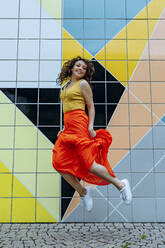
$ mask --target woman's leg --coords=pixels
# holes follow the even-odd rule
[[[106,167],[103,166],[99,164],[94,161],[94,162],[90,170],[90,172],[98,176],[111,183],[115,186],[116,186],[117,189],[120,190],[125,186],[125,184],[117,178],[115,178],[111,176],[106,168]]]
[[[96,175],[113,184],[120,192],[120,196],[126,204],[130,204],[132,200],[132,195],[128,180],[126,179],[121,180],[121,181],[117,178],[112,177],[109,173],[107,169],[103,166],[99,164],[94,161],[94,162],[90,170],[90,172]]]
[[[64,179],[79,193],[80,197],[84,197],[83,198],[87,211],[91,211],[93,206],[93,202],[91,194],[91,190],[88,186],[87,188],[83,187],[81,183],[79,182],[78,178],[71,174],[63,173],[59,172]]]
[[[80,197],[84,197],[86,195],[86,191],[87,191],[85,187],[83,187],[81,183],[79,181],[77,177],[73,175],[72,174],[59,172],[62,177],[78,192],[80,196]]]

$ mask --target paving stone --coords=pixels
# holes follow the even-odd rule
[[[53,224],[0,224],[0,248],[8,248],[6,247],[15,248],[37,247],[52,248],[84,248],[88,247],[95,248],[121,248],[121,244],[126,244],[131,243],[131,246],[128,245],[127,247],[136,248],[165,248],[165,223],[66,223],[57,223]]]

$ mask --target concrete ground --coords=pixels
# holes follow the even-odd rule
[[[26,247],[33,248],[31,247],[57,248],[61,248],[65,247],[70,248],[135,248],[165,248],[165,223],[66,223],[54,223],[52,224],[0,224],[0,248],[21,248]]]

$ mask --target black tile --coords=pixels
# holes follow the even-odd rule
[[[60,130],[60,127],[39,127],[39,129],[50,141],[54,144],[57,139],[57,135]]]
[[[16,89],[14,88],[1,88],[2,92],[14,103],[15,101],[15,97]]]
[[[62,197],[72,197],[75,191],[73,188],[74,187],[71,187],[62,177],[61,191],[62,189],[61,194],[62,192]]]
[[[56,105],[52,105],[46,104],[48,105],[39,105],[39,125],[60,125],[60,104]]]
[[[108,71],[106,71],[106,81],[119,81]]]
[[[94,65],[95,69],[95,73],[93,74],[92,81],[105,81],[105,69],[98,61],[94,60],[92,60],[92,62]]]
[[[94,125],[97,125],[95,126],[100,125],[106,125],[105,109],[105,105],[95,105],[95,120]]]
[[[73,198],[61,198],[61,219],[62,219],[70,203],[72,199]]]
[[[92,84],[93,88],[92,91],[93,89],[93,97],[94,103],[105,103],[105,83],[103,82],[101,83],[94,83]]]
[[[62,196],[61,201],[61,217],[63,217],[68,207],[68,206],[70,203],[75,192],[74,188],[69,185],[65,180],[65,179],[62,178],[61,183],[61,192]],[[78,179],[79,181],[81,180],[79,179]]]
[[[93,74],[92,81],[118,81],[110,72],[106,70],[104,66],[100,64],[97,60],[93,59],[92,58],[92,62],[94,65],[95,69],[95,73]]]
[[[107,126],[109,122],[117,106],[117,104],[109,104],[111,105],[107,105],[107,122],[108,120]]]
[[[38,101],[38,89],[36,88],[18,88],[17,91],[17,103],[37,103]]]
[[[37,105],[35,104],[16,104],[16,107],[20,109],[26,117],[28,117],[30,121],[33,121],[31,122],[35,125],[37,125]]]
[[[125,89],[125,87],[119,82],[109,82],[111,83],[107,83],[107,103],[118,103]]]
[[[60,102],[59,93],[60,95],[60,89],[58,88],[52,89],[53,88],[49,89],[40,89],[39,98],[39,102],[42,103],[56,103]]]

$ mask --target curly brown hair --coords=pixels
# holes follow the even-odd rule
[[[87,66],[86,74],[85,74],[84,78],[90,85],[90,82],[92,78],[92,76],[95,70],[94,67],[93,63],[89,60],[83,58],[79,56],[78,56],[74,58],[65,62],[62,68],[61,72],[56,80],[57,84],[58,84],[62,85],[63,81],[69,79],[71,77],[72,73],[72,69],[77,61],[78,61],[82,60]]]

